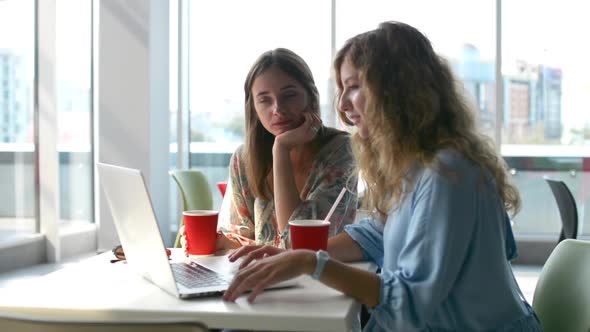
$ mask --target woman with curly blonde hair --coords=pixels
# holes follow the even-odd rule
[[[540,325],[531,307],[522,299],[508,260],[513,257],[514,241],[506,211],[516,213],[520,205],[519,192],[508,180],[504,162],[487,139],[477,132],[472,108],[465,102],[445,60],[435,53],[429,40],[415,28],[399,22],[385,22],[376,29],[349,39],[335,57],[334,66],[339,93],[338,109],[345,122],[358,128],[353,137],[353,149],[367,186],[365,202],[375,215],[358,224],[346,226],[344,233],[330,239],[327,253],[302,250],[284,251],[269,247],[246,247],[235,252],[229,259],[246,256],[225,298],[232,301],[248,289],[253,290],[248,297],[252,301],[266,285],[303,274],[309,274],[323,283],[353,297],[370,308],[372,314],[365,329],[371,331],[541,331]],[[379,275],[363,271],[340,262],[370,260],[381,267]]]

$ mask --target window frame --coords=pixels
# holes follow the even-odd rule
[[[5,241],[0,244],[0,273],[41,263],[55,263],[76,255],[96,251],[96,224],[84,224],[60,225],[59,184],[59,154],[57,150],[57,106],[56,57],[56,1],[34,0],[34,75],[33,94],[34,148],[35,206],[35,233]],[[90,46],[92,55],[93,37],[93,7],[91,2],[91,27]],[[92,104],[90,108],[91,115],[94,114]],[[91,83],[91,99],[93,95],[93,88]],[[44,93],[40,94],[41,89]]]

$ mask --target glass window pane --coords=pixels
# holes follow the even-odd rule
[[[588,201],[587,187],[589,166],[586,161],[590,155],[588,144],[590,140],[590,66],[590,46],[576,35],[590,30],[590,23],[587,19],[587,6],[585,2],[569,1],[556,2],[520,1],[506,1],[502,3],[503,34],[502,65],[505,104],[502,129],[502,151],[504,155],[517,159],[529,160],[530,162],[518,165],[515,179],[521,188],[524,206],[515,227],[522,233],[552,234],[556,239],[561,226],[557,206],[549,189],[541,176],[548,175],[564,180],[577,200],[581,234],[587,234],[589,216],[585,215],[585,206]],[[538,165],[546,165],[545,169],[535,170]]]
[[[0,243],[15,237],[36,232],[35,211],[35,163],[34,130],[34,50],[35,28],[34,19],[34,0],[8,0],[0,2]]]
[[[346,40],[359,33],[376,28],[381,21],[400,21],[411,25],[418,29],[428,37],[437,53],[445,57],[449,62],[457,77],[463,81],[465,89],[479,112],[480,126],[487,135],[494,138],[495,111],[495,1],[480,1],[458,0],[443,1],[425,0],[417,1],[369,0],[360,5],[356,2],[336,1],[336,32],[337,48],[341,47]],[[446,12],[461,13],[461,15],[439,15]]]
[[[577,31],[588,31],[590,24],[585,16],[587,5],[569,0],[564,3],[538,2],[527,0],[503,3],[503,71],[506,104],[504,118],[503,144],[516,145],[584,145],[590,138],[590,113],[586,111],[590,106],[590,101],[587,97],[590,90],[590,65],[587,60],[590,55],[590,46],[568,37]],[[522,13],[526,13],[527,24],[523,24]],[[548,147],[543,151],[559,151],[559,149]],[[582,149],[567,149],[574,153]],[[529,150],[523,146],[523,151]]]
[[[330,2],[309,0],[288,2],[270,0],[236,1],[223,0],[211,2],[190,1],[190,60],[191,166],[203,170],[209,179],[216,207],[220,207],[221,195],[214,183],[227,179],[229,158],[239,144],[244,142],[244,97],[243,86],[248,70],[260,54],[268,50],[281,47],[290,49],[300,55],[310,66],[320,93],[320,103],[323,112],[332,112],[328,98],[328,85],[330,74],[331,51],[330,46]]]
[[[92,222],[93,217],[92,198],[92,149],[91,138],[92,134],[91,87],[91,0],[61,0],[56,2],[56,43],[57,61],[56,66],[57,114],[58,118],[57,147],[59,158],[60,221],[63,222]]]

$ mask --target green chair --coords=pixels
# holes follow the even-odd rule
[[[558,244],[544,265],[534,292],[533,307],[539,318],[545,332],[561,331],[576,332],[590,332],[590,242],[570,239],[566,239]]]
[[[183,211],[192,210],[213,210],[213,200],[209,182],[205,176],[201,171],[194,169],[190,169],[188,170],[174,170],[169,172],[169,173],[176,183],[180,193],[182,201],[182,207]],[[180,238],[182,234],[178,232],[174,247],[180,247]],[[184,225],[183,217],[181,219],[179,228]]]

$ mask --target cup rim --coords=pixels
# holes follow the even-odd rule
[[[193,216],[209,216],[218,215],[219,213],[218,211],[214,210],[187,210],[182,212],[184,214],[182,215]]]
[[[297,220],[293,220],[289,221],[289,225],[292,226],[313,227],[318,227],[329,226],[330,222],[325,220],[317,219],[299,219]],[[315,223],[304,223],[306,222],[310,222],[310,221]]]

